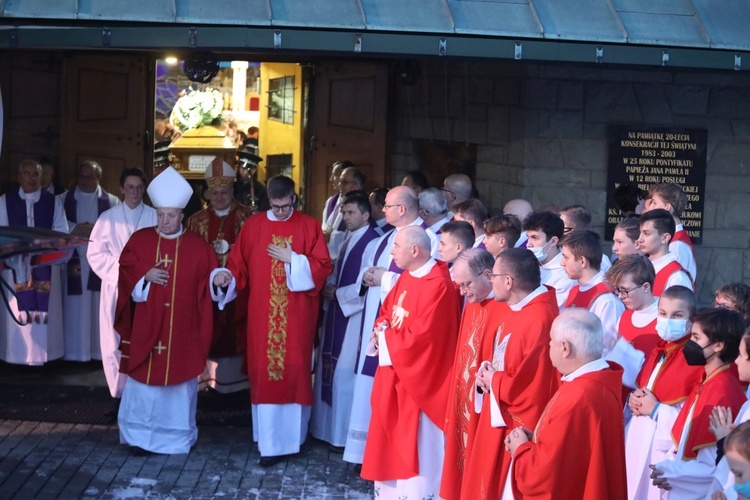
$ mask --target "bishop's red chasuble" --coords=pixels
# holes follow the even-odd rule
[[[161,237],[154,226],[134,232],[121,253],[119,268],[118,297],[114,328],[121,336],[120,349],[122,353],[120,371],[144,384],[165,386],[182,383],[201,374],[204,369],[213,334],[212,303],[209,286],[210,274],[216,266],[216,258],[211,247],[196,234],[187,231],[173,240]],[[131,295],[135,286],[157,263],[169,272],[168,283],[164,286],[151,283],[147,300],[143,302],[132,302]]]
[[[250,208],[233,201],[227,215],[219,217],[213,209],[209,207],[194,214],[188,219],[187,228],[201,236],[206,242],[214,248],[220,266],[225,266],[229,250],[232,248],[244,222],[251,214]],[[217,358],[234,356],[245,352],[246,312],[247,295],[238,296],[237,300],[226,305],[224,310],[219,310],[217,304],[213,303],[214,333],[214,340],[210,352],[210,357]],[[223,249],[221,241],[225,241],[227,245]],[[235,325],[235,319],[239,320],[239,324]]]
[[[465,466],[467,445],[469,435],[474,433],[478,418],[471,419],[474,409],[475,375],[481,360],[492,359],[492,351],[495,334],[502,312],[509,306],[505,303],[490,298],[478,303],[466,303],[463,311],[453,367],[445,423],[446,446],[440,493],[441,498],[450,500],[459,498],[463,473]]]
[[[405,271],[386,297],[375,325],[386,320],[390,325],[384,333],[393,366],[378,366],[375,374],[371,398],[372,414],[361,473],[363,478],[375,481],[385,481],[411,478],[419,474],[419,461],[417,446],[419,420],[421,411],[438,427],[443,429],[458,331],[461,305],[447,267],[444,263],[438,261],[424,277],[417,278]]]
[[[238,295],[244,291],[248,291],[247,314],[247,366],[252,404],[289,404],[312,405],[314,401],[312,389],[311,364],[314,340],[317,332],[320,294],[326,279],[333,270],[320,223],[311,217],[295,210],[286,221],[270,221],[267,212],[257,214],[247,219],[229,256],[228,266],[237,282]],[[293,252],[307,257],[315,288],[302,292],[291,292],[287,285],[287,276],[284,263],[268,255],[267,248],[271,244],[291,247]]]
[[[546,285],[547,291],[533,299],[519,311],[514,311],[508,307],[502,314],[494,336],[492,350],[486,360],[493,360],[492,352],[505,342],[504,371],[494,373],[492,388],[507,427],[491,427],[490,394],[485,395],[481,413],[472,415],[477,421],[474,434],[469,436],[460,497],[468,500],[500,498],[512,459],[505,450],[504,441],[509,432],[516,427],[534,428],[546,404],[557,390],[559,385],[559,372],[552,366],[549,356],[550,331],[552,323],[558,313],[555,289]]]
[[[641,388],[646,387],[660,360],[664,359],[651,389],[657,399],[663,404],[674,405],[685,400],[692,391],[701,381],[705,372],[703,366],[692,366],[688,365],[682,352],[684,346],[691,336],[687,336],[675,342],[667,342],[660,339],[653,350],[647,357],[636,379],[636,387]]]
[[[699,450],[716,444],[716,439],[709,429],[709,417],[714,406],[730,407],[733,415],[737,415],[741,407],[747,399],[737,377],[730,369],[730,364],[726,363],[706,376],[704,380],[694,388],[686,400],[676,419],[671,431],[674,447],[678,449],[684,432],[689,432],[684,449],[684,456],[678,458],[686,460],[696,459]],[[686,421],[690,411],[693,406],[692,421]]]
[[[516,451],[512,473],[513,496],[518,499],[591,500],[618,500],[627,498],[623,413],[620,397],[623,370],[619,365],[610,362],[610,368],[584,374],[569,382],[562,382],[559,390],[545,408],[534,433],[532,441],[520,445]]]

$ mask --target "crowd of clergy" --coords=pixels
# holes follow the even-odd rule
[[[250,391],[253,435],[265,468],[298,453],[309,435],[328,444],[333,455],[361,467],[361,477],[374,482],[374,497],[392,499],[657,499],[750,499],[750,409],[746,394],[750,373],[750,285],[729,282],[716,290],[712,307],[698,308],[695,287],[698,270],[692,243],[680,220],[688,200],[680,185],[620,186],[615,196],[624,216],[615,229],[611,257],[604,252],[601,236],[591,229],[591,212],[584,205],[534,207],[524,199],[508,200],[501,215],[491,217],[468,176],[454,173],[433,188],[419,171],[409,172],[399,186],[366,190],[367,178],[351,161],[334,162],[330,178],[332,192],[320,219],[301,213],[294,181],[286,176],[273,176],[264,187],[265,207],[238,203],[237,183],[249,183],[260,158],[242,149],[234,166],[216,157],[205,172],[207,206],[186,219],[185,208],[195,192],[177,171],[168,166],[149,184],[140,168],[127,168],[120,174],[120,199],[101,188],[102,167],[88,160],[78,167],[76,187],[62,193],[52,182],[52,165],[46,159],[21,161],[17,187],[0,197],[0,225],[39,227],[72,233],[89,240],[65,266],[36,268],[29,282],[17,283],[9,309],[0,311],[0,360],[35,366],[59,358],[76,361],[101,360],[112,397],[121,398],[118,419],[121,441],[138,453],[187,453],[198,438],[195,416],[198,390]],[[16,282],[11,269],[4,269],[5,281]]]

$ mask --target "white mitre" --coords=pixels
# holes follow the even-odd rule
[[[153,180],[148,187],[147,192],[155,208],[175,208],[184,209],[188,203],[193,193],[191,186],[174,168],[170,166],[157,176]]]

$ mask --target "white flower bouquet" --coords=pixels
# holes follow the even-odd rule
[[[174,126],[183,132],[192,129],[211,124],[216,119],[221,116],[224,105],[223,99],[221,94],[218,90],[211,88],[201,91],[194,90],[190,87],[186,94],[179,98],[174,107],[171,114],[170,119]]]

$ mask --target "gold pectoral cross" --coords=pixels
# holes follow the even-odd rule
[[[161,341],[159,341],[159,342],[153,349],[157,350],[157,354],[161,355],[162,351],[167,349],[167,347],[163,345]]]

